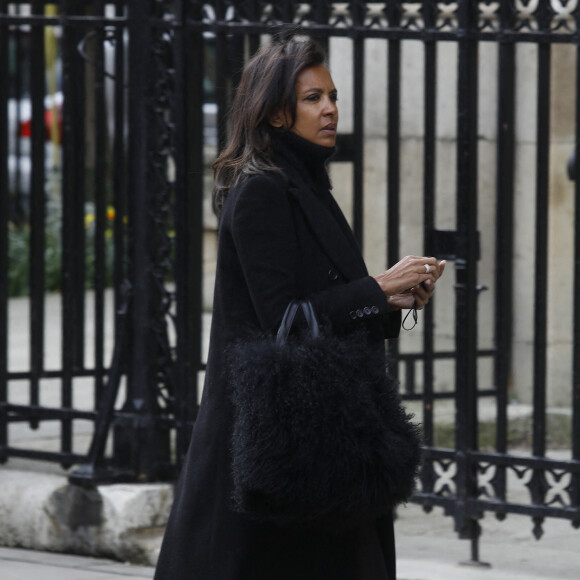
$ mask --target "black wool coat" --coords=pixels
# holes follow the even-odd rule
[[[310,297],[319,315],[329,320],[335,332],[346,332],[363,323],[370,330],[369,364],[382,363],[385,338],[398,336],[401,313],[391,311],[376,281],[369,276],[352,232],[329,192],[324,162],[330,151],[307,142],[291,133],[272,136],[276,163],[285,172],[254,175],[230,191],[221,215],[213,315],[209,355],[203,396],[185,465],[175,491],[175,499],[156,570],[155,580],[395,580],[395,556],[392,517],[385,517],[339,534],[305,531],[252,522],[232,511],[232,488],[230,446],[233,413],[225,374],[224,355],[229,344],[259,330],[275,331],[291,298]]]

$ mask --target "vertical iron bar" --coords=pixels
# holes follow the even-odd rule
[[[416,362],[415,358],[410,358],[405,360],[405,373],[404,388],[404,392],[407,396],[416,394],[415,366]]]
[[[400,97],[401,75],[401,41],[396,39],[390,39],[388,43],[387,74],[388,83],[387,92],[387,139],[387,241],[387,268],[395,264],[400,258],[400,243],[399,234],[400,212]],[[387,7],[389,27],[397,28],[400,24],[400,14],[394,2]],[[387,341],[389,356],[396,360],[398,356],[398,346],[397,341]],[[394,374],[398,377],[398,367],[396,364],[393,369]]]
[[[25,200],[22,185],[22,169],[21,165],[22,157],[22,137],[20,134],[20,128],[22,120],[22,114],[20,107],[16,107],[16,117],[14,125],[14,134],[10,135],[14,142],[14,154],[16,158],[15,169],[15,186],[13,194],[15,195],[14,205],[16,218],[23,222],[29,214],[30,208],[27,200]],[[28,71],[26,71],[24,66],[17,66],[13,80],[14,81],[13,92],[15,98],[19,101],[25,93],[25,80],[28,76]],[[22,30],[19,26],[15,31],[14,36],[17,63],[25,63],[25,34],[24,36]],[[21,7],[16,6],[16,13],[20,15]],[[9,129],[9,125],[5,126]]]
[[[295,2],[292,0],[281,0],[273,5],[276,15],[278,19],[285,23],[291,23],[293,22],[296,9]]]
[[[356,34],[353,43],[353,69],[354,73],[353,86],[353,129],[354,133],[353,170],[353,231],[362,251],[364,246],[363,231],[364,195],[364,79],[365,64],[364,60],[365,50],[364,37]],[[353,2],[352,11],[353,24],[361,27],[364,22],[364,6]]]
[[[428,39],[424,44],[424,163],[423,174],[424,216],[424,249],[427,254],[431,254],[431,236],[435,226],[435,197],[436,189],[435,185],[436,167],[436,112],[437,78],[436,72],[437,58],[437,43]],[[428,446],[434,446],[434,420],[433,416],[434,396],[434,339],[433,335],[434,325],[434,300],[424,311],[424,324],[423,347],[424,351],[423,388],[423,430],[424,444]],[[423,491],[432,492],[434,487],[434,476],[432,464],[425,465],[421,473]],[[433,28],[436,24],[436,6],[431,2],[426,2],[424,14],[426,28]]]
[[[332,9],[331,4],[328,0],[312,0],[312,6],[311,10],[312,20],[316,23],[325,25],[328,24]],[[325,49],[327,48],[325,45]]]
[[[262,8],[260,0],[253,0],[247,3],[247,17],[254,22],[260,22]],[[250,34],[248,37],[248,42],[249,54],[252,55],[259,49],[260,43],[260,34]],[[235,62],[235,54],[240,52],[234,48],[237,43],[230,43],[230,50],[234,49],[235,53],[230,55],[234,57],[233,61]],[[238,40],[237,36],[233,37]],[[244,38],[241,36],[240,40]],[[241,44],[243,47],[243,40]]]
[[[462,32],[458,42],[457,131],[457,233],[463,243],[458,245],[456,264],[456,365],[455,381],[456,413],[457,485],[458,501],[455,514],[456,526],[461,538],[470,539],[472,546],[472,559],[476,552],[479,530],[478,522],[468,513],[467,504],[470,499],[477,497],[477,469],[468,459],[467,452],[477,449],[477,316],[476,308],[477,252],[477,130],[478,108],[478,43],[465,34],[477,28],[477,4],[467,1],[459,4],[459,25]]]
[[[227,39],[228,61],[228,65],[229,71],[228,76],[230,89],[227,94],[229,98],[233,99],[235,92],[235,88],[239,85],[246,58],[246,45],[245,36],[240,34],[229,35]],[[258,50],[259,46],[255,43],[250,43],[249,56],[253,56],[253,50]]]
[[[580,296],[580,165],[579,161],[580,147],[580,46],[576,47],[576,104],[575,137],[574,191],[575,196],[574,245],[574,297]],[[576,461],[580,460],[580,305],[575,298],[573,326],[573,370],[572,393],[572,458]],[[580,473],[572,474],[572,480],[570,496],[572,507],[580,508]],[[576,26],[580,29],[580,11],[576,11]],[[576,520],[573,525],[580,528],[580,520]]]
[[[180,128],[176,133],[175,140],[177,177],[176,182],[176,204],[175,219],[177,235],[176,247],[177,343],[177,386],[175,416],[182,425],[177,429],[176,456],[178,467],[182,466],[192,433],[185,423],[195,419],[197,412],[198,386],[198,371],[201,365],[203,263],[203,174],[204,170],[203,151],[203,68],[204,40],[201,32],[186,29],[187,7],[183,4],[181,17],[182,27],[177,31],[176,48],[176,80],[178,88],[176,92],[176,126]],[[193,6],[190,17],[198,23],[202,18],[201,6]]]
[[[125,426],[123,435],[127,444],[128,457],[115,456],[117,461],[127,463],[133,468],[138,476],[147,476],[153,451],[149,446],[148,438],[153,427],[144,423],[153,406],[153,389],[156,358],[151,329],[151,321],[154,317],[153,298],[153,282],[151,274],[151,249],[150,245],[152,230],[150,212],[151,199],[148,185],[149,129],[150,113],[148,109],[150,93],[149,73],[151,69],[149,48],[151,44],[150,15],[139,0],[128,0],[129,60],[129,182],[130,201],[129,206],[131,240],[130,255],[131,277],[134,295],[131,315],[131,326],[127,398],[124,410],[135,415],[134,429],[130,436]]]
[[[78,274],[76,266],[77,262],[75,255],[78,251],[83,251],[84,260],[84,247],[78,248],[75,233],[78,219],[79,185],[77,178],[78,166],[84,163],[84,157],[79,150],[78,135],[80,128],[78,85],[81,79],[76,54],[76,31],[68,17],[73,14],[73,0],[66,0],[62,3],[63,39],[62,63],[63,71],[63,92],[65,96],[63,106],[63,141],[62,219],[61,242],[62,252],[61,275],[61,309],[62,347],[61,360],[62,364],[61,403],[62,407],[70,407],[72,403],[72,389],[76,354],[78,345],[75,324],[76,313],[75,278]],[[61,419],[61,450],[66,453],[72,451],[72,425],[70,419]],[[81,219],[84,229],[84,215]]]
[[[95,205],[94,270],[94,338],[94,384],[95,406],[102,396],[105,369],[104,352],[104,293],[106,282],[106,236],[107,206],[106,177],[107,173],[106,156],[106,118],[104,80],[104,30],[100,25],[95,31],[95,58],[93,95],[95,106],[94,146],[95,153],[94,164],[95,180],[94,201]],[[95,4],[95,15],[104,17],[104,9],[103,0],[98,0]]]
[[[545,456],[546,441],[547,335],[547,296],[548,286],[546,273],[548,269],[549,180],[550,156],[550,122],[551,60],[551,45],[547,43],[538,43],[538,76],[536,174],[536,229],[534,303],[534,344],[533,383],[534,387],[533,400],[533,415],[532,452],[535,457]],[[534,470],[529,485],[533,503],[543,505],[545,500],[546,482],[543,468]],[[550,29],[552,14],[547,4],[541,4],[538,9],[537,18],[539,28],[547,33]],[[533,517],[535,538],[541,538],[543,517]]]
[[[115,29],[115,61],[114,100],[114,126],[113,149],[113,202],[115,210],[115,220],[113,226],[114,252],[113,267],[114,303],[115,317],[115,344],[120,340],[120,318],[118,314],[122,301],[121,290],[126,274],[125,263],[126,257],[125,230],[126,232],[125,219],[127,215],[126,176],[127,171],[125,137],[125,93],[124,86],[126,81],[125,76],[125,45],[124,38],[125,28],[118,25]],[[114,15],[118,18],[125,15],[124,0],[117,0]]]
[[[328,26],[332,10],[332,4],[326,0],[313,0],[311,7],[310,18],[308,19],[316,24],[324,27]],[[319,44],[327,55],[329,55],[329,35],[326,33],[313,33],[312,36]]]
[[[541,457],[545,456],[546,434],[546,423],[547,317],[547,294],[548,242],[549,188],[549,154],[551,46],[546,43],[538,44],[538,82],[537,127],[536,184],[536,212],[534,309],[533,414],[532,450],[534,456]],[[545,497],[545,478],[543,469],[534,470],[529,486],[533,504],[543,504]],[[534,517],[534,534],[539,538],[542,533],[543,517]]]
[[[547,44],[538,44],[538,84],[537,129],[536,182],[536,239],[535,255],[534,316],[534,404],[533,455],[545,456],[546,403],[546,358],[547,336],[547,281],[548,253],[548,210],[549,188],[549,155],[551,47]]]
[[[68,324],[71,334],[71,364],[76,368],[84,368],[85,338],[85,309],[87,240],[85,221],[85,205],[87,198],[87,178],[90,174],[87,170],[87,144],[93,129],[88,126],[92,117],[87,114],[87,95],[91,89],[86,86],[86,79],[92,77],[86,73],[87,65],[80,59],[77,47],[80,41],[85,38],[86,30],[75,26],[74,22],[68,20],[71,27],[71,39],[75,39],[70,54],[74,83],[70,88],[70,96],[74,95],[72,108],[74,112],[75,124],[71,135],[74,145],[75,164],[68,169],[72,172],[71,178],[74,182],[74,197],[68,214],[71,220],[70,226],[75,250],[70,257],[71,276],[70,297],[71,303],[68,311],[70,318]],[[72,1],[70,6],[82,14],[90,14],[91,8]],[[87,47],[89,51],[95,45],[91,41]],[[94,185],[90,184],[89,190],[94,194]],[[72,381],[65,389],[72,389]],[[93,184],[95,178],[93,172]]]
[[[217,31],[215,35],[215,52],[216,74],[215,72],[216,83],[215,90],[217,110],[218,152],[223,150],[227,141],[227,135],[226,112],[228,109],[230,88],[228,81],[228,40],[224,31]],[[217,0],[215,7],[216,20],[219,22],[225,20],[225,13],[226,9],[224,0]]]
[[[183,270],[188,279],[182,287],[181,305],[187,305],[189,316],[182,316],[183,322],[188,321],[188,325],[184,332],[186,336],[183,344],[178,345],[183,355],[181,360],[184,364],[180,372],[187,376],[181,383],[185,389],[182,397],[183,405],[181,419],[194,420],[197,414],[198,389],[198,371],[201,367],[201,360],[203,325],[202,319],[203,311],[203,240],[204,144],[200,128],[203,124],[203,102],[204,96],[201,84],[205,63],[201,56],[204,51],[204,39],[201,33],[185,35],[183,45],[186,51],[183,57],[183,79],[186,98],[182,104],[186,122],[187,133],[179,133],[178,138],[183,137],[189,145],[181,148],[176,143],[176,150],[193,151],[193,157],[188,160],[184,159],[183,168],[187,167],[190,161],[193,165],[193,171],[188,171],[182,182],[185,186],[182,201],[188,205],[179,215],[187,220],[182,226],[188,233],[180,239],[185,242],[183,248],[187,253],[187,257],[178,263],[192,265]],[[185,425],[180,431],[180,441],[181,459],[185,456],[191,431]],[[195,105],[189,109],[190,114],[185,114],[185,104],[191,100]],[[193,16],[197,21],[202,19],[201,5]],[[198,192],[194,201],[187,195],[188,191]],[[193,58],[190,65],[186,56],[199,54],[199,58]],[[192,360],[193,370],[185,366],[185,360]],[[196,104],[196,95],[199,100]]]
[[[496,208],[497,222],[496,239],[495,332],[494,382],[497,393],[496,406],[496,449],[498,453],[507,453],[508,425],[507,409],[508,403],[508,388],[511,369],[513,285],[513,256],[514,176],[515,122],[515,46],[513,42],[499,42],[498,116],[497,121]],[[497,466],[494,481],[494,486],[498,499],[506,500],[506,466]],[[511,29],[513,21],[513,14],[509,6],[501,5],[501,29]]]
[[[9,221],[8,160],[8,116],[7,112],[8,94],[8,83],[0,81],[0,463],[4,463],[7,459],[6,448],[8,444],[8,426],[5,406],[8,400],[8,330],[9,270],[8,225]],[[0,22],[0,79],[8,79],[8,25]],[[0,0],[0,14],[5,14],[7,10],[7,0]]]
[[[30,71],[32,112],[30,141],[32,166],[31,174],[30,249],[29,285],[30,291],[30,368],[31,372],[30,393],[30,405],[35,406],[39,404],[40,378],[44,365],[45,269],[46,229],[45,182],[45,131],[44,108],[45,84],[45,57],[44,30],[42,24],[35,24],[31,26],[30,38]],[[34,0],[31,4],[31,14],[43,15],[44,1]],[[30,422],[33,428],[38,427],[38,421],[34,420]]]

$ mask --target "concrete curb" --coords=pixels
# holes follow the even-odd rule
[[[2,580],[27,580],[39,578],[43,580],[149,580],[153,578],[154,571],[153,567],[137,566],[125,563],[120,563],[105,559],[45,552],[13,548],[6,548],[0,547],[0,567]]]

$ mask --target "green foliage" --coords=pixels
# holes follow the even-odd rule
[[[8,238],[9,270],[8,274],[9,284],[9,295],[12,297],[28,295],[30,284],[30,257],[31,227],[29,223],[17,224],[9,224]],[[44,234],[45,241],[44,262],[45,292],[58,292],[61,287],[62,244],[61,233],[61,218],[60,207],[48,207]],[[94,287],[95,265],[95,239],[94,216],[89,210],[85,217],[85,253],[84,258],[85,280],[85,287],[89,289]],[[114,248],[112,229],[115,211],[110,208],[107,212],[107,227],[104,240],[105,248],[105,286],[111,286],[113,275]]]
[[[29,227],[16,227],[11,225],[8,232],[9,254],[9,271],[8,275],[10,296],[19,296],[27,293],[28,289],[28,281],[29,263],[28,259],[29,249]]]

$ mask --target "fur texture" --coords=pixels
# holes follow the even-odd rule
[[[281,349],[271,337],[237,345],[228,352],[230,381],[235,412],[232,445],[232,458],[235,510],[259,520],[280,523],[332,527],[384,514],[411,495],[420,460],[419,430],[402,407],[396,383],[383,366],[370,359],[366,336],[356,333],[347,337],[292,339]]]

